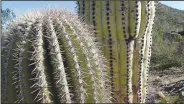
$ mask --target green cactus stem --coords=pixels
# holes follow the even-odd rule
[[[85,0],[77,2],[78,6],[78,14],[83,17],[82,19],[87,23],[93,26],[94,32],[95,30],[95,35],[98,39],[102,46],[104,55],[107,59],[109,68],[108,75],[110,76],[111,84],[111,89],[113,100],[113,102],[121,103],[125,102],[134,103],[132,102],[144,103],[146,98],[149,66],[151,54],[151,49],[152,37],[151,35],[153,22],[155,14],[155,8],[154,1],[125,1],[121,0],[115,1],[110,0],[106,1],[90,1]]]
[[[54,9],[56,10],[37,11],[24,15],[18,18],[14,21],[8,25],[7,33],[6,31],[3,35],[2,45],[2,63],[1,61],[2,69],[1,75],[2,81],[1,89],[2,95],[2,103],[31,103],[35,102],[42,103],[100,103],[111,102],[111,95],[109,82],[110,82],[107,74],[107,70],[106,61],[99,49],[99,45],[95,40],[94,34],[90,31],[90,27],[83,22],[79,20],[77,15],[71,14],[58,9]]]

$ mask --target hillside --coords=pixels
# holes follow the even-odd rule
[[[162,60],[158,60],[158,56],[162,55],[161,57],[165,56],[170,57],[172,54],[181,55],[184,53],[183,51],[184,45],[184,36],[182,35],[184,30],[184,11],[176,9],[170,7],[165,5],[158,2],[156,5],[156,10],[155,23],[153,29],[152,36],[153,34],[153,45],[152,50],[153,48],[152,56],[152,60],[153,62],[157,61],[161,61],[165,62]],[[168,54],[164,53],[167,52],[168,52]],[[174,52],[171,52],[172,51]],[[169,53],[170,52],[172,53]]]
[[[158,2],[156,5],[156,11],[155,22],[153,30],[153,43],[152,50],[151,65],[149,79],[149,85],[147,102],[150,103],[161,103],[159,102],[167,103],[165,102],[172,103],[184,103],[184,72],[184,34],[183,36],[184,28],[184,11],[172,8]],[[161,95],[163,98],[158,97]],[[174,86],[177,85],[177,87]]]
[[[165,32],[168,31],[166,32],[176,31],[180,31],[184,29],[184,11],[172,8],[163,4],[159,3],[155,5],[157,6],[156,9],[156,13],[155,24],[155,28],[154,32],[156,32],[158,28],[159,29],[161,27],[163,28]]]

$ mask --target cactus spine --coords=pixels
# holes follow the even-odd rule
[[[2,95],[2,103],[29,103],[33,102],[46,103],[69,103],[76,102],[80,103],[91,102],[98,103],[107,102],[111,102],[111,97],[108,85],[109,81],[107,75],[106,76],[107,71],[106,70],[105,59],[101,53],[98,48],[98,43],[94,42],[93,32],[89,31],[89,27],[79,20],[77,16],[70,14],[60,10],[54,9],[56,10],[48,10],[41,12],[35,12],[24,15],[11,23],[8,27],[8,31],[2,36],[6,36],[2,42],[2,64],[2,85],[1,89]]]
[[[93,25],[93,29],[95,30],[95,35],[98,39],[98,40],[102,45],[104,47],[103,52],[108,61],[108,67],[111,69],[108,71],[111,78],[111,89],[112,95],[114,99],[113,102],[127,102],[131,103],[135,102],[144,103],[146,98],[148,74],[151,53],[151,49],[152,37],[151,35],[153,22],[155,14],[155,10],[154,1],[115,1],[110,0],[106,1],[77,1],[79,11],[78,12],[80,16],[83,16],[83,20],[89,24]]]

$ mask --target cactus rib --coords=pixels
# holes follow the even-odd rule
[[[83,86],[84,83],[82,77],[83,77],[82,74],[81,70],[82,70],[79,64],[79,61],[77,60],[79,60],[77,55],[76,50],[73,45],[71,41],[71,39],[69,35],[66,31],[66,29],[64,25],[63,26],[62,22],[59,22],[59,23],[63,30],[63,33],[65,37],[67,42],[68,42],[68,46],[71,50],[72,55],[71,53],[72,56],[73,54],[73,60],[74,64],[76,71],[75,69],[76,73],[76,77],[78,80],[77,79],[79,86],[79,95],[78,95],[80,99],[80,103],[84,103],[85,101],[85,95],[84,84]]]
[[[36,74],[35,79],[37,80],[36,83],[31,86],[31,88],[39,87],[36,89],[39,91],[37,95],[34,100],[38,99],[37,100],[37,101],[41,100],[44,103],[51,103],[50,93],[48,89],[48,82],[46,80],[45,69],[46,71],[44,64],[44,56],[45,52],[44,54],[43,41],[43,35],[41,31],[42,31],[42,22],[41,20],[37,22],[39,23],[34,25],[37,25],[34,28],[36,33],[35,35],[33,30],[32,35],[32,47],[34,47],[34,49],[32,53],[31,60],[33,60],[33,63],[29,64],[29,66],[32,65],[36,66],[35,67],[33,71],[31,72],[35,74]]]
[[[93,74],[98,73],[100,72],[100,75],[96,76],[95,78],[96,80],[100,80],[101,81],[100,85],[101,85],[100,87],[96,86],[93,86],[98,88],[98,93],[99,91],[101,92],[102,90],[102,93],[98,95],[100,96],[103,95],[101,96],[105,96],[101,98],[103,99],[101,100],[104,102],[110,102],[110,95],[107,94],[110,94],[106,92],[108,91],[105,86],[108,86],[104,83],[108,82],[106,74],[106,69],[105,71],[106,66],[104,66],[104,61],[105,63],[103,56],[100,56],[98,50],[95,49],[95,50],[90,51],[86,50],[87,51],[83,53],[89,54],[86,56],[89,56],[89,60],[94,59],[96,60],[92,61],[91,65],[95,68],[94,65],[95,63],[95,66],[99,66],[101,68],[93,72],[95,73]],[[78,27],[79,28],[75,28],[78,33],[82,32],[81,36],[79,37],[81,37],[81,41],[84,41],[88,44],[84,44],[84,48],[86,46],[88,46],[87,48],[89,49],[94,47],[97,46],[99,46],[97,45],[99,44],[95,45],[96,43],[91,42],[95,40],[95,38],[91,37],[93,38],[90,38],[88,37],[94,35],[90,33],[92,32],[88,31],[86,33],[80,30],[81,27],[81,29],[83,28],[87,28],[85,27],[78,22],[75,23],[77,25],[74,27]],[[96,58],[100,57],[100,58],[99,62],[98,59]],[[99,76],[100,78],[101,79],[96,78]],[[87,33],[89,35],[84,35]],[[71,18],[74,19],[75,21],[75,18]],[[104,99],[102,98],[106,98],[107,99]],[[74,24],[74,23],[70,22],[73,24]],[[84,51],[86,49],[82,50]],[[90,60],[89,62],[91,62]]]
[[[69,90],[67,79],[64,67],[63,60],[62,58],[60,49],[58,39],[56,34],[54,28],[52,21],[52,20],[49,19],[48,22],[49,26],[48,28],[50,29],[51,33],[46,35],[46,36],[50,38],[46,39],[52,44],[48,44],[49,49],[51,49],[50,52],[51,55],[52,53],[51,60],[52,58],[52,63],[54,68],[53,72],[54,71],[55,78],[56,80],[55,85],[58,90],[61,102],[65,102],[66,101],[67,103],[71,103],[71,96]]]
[[[93,101],[96,103],[100,102],[97,100],[100,100],[96,97],[98,97],[97,94],[98,94],[97,87],[94,87],[98,85],[97,84],[95,80],[95,75],[93,74],[95,74],[93,70],[92,69],[92,64],[90,60],[89,62],[90,59],[88,55],[89,55],[88,52],[88,51],[85,47],[84,43],[83,43],[81,38],[78,37],[77,40],[81,43],[79,43],[82,48],[83,53],[85,53],[86,61],[88,69],[88,71],[91,76],[92,85],[93,91],[93,99],[94,97]],[[79,35],[78,31],[75,29],[74,28],[71,23],[68,22],[70,21],[65,20],[66,23],[70,25],[70,28],[74,31],[72,32],[76,35]]]

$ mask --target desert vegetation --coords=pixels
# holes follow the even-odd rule
[[[153,40],[152,51],[151,64],[149,76],[149,84],[150,86],[148,90],[151,92],[147,95],[153,98],[152,102],[160,102],[167,103],[165,102],[172,103],[184,103],[184,98],[182,92],[184,92],[184,49],[184,33],[183,35],[184,27],[184,19],[183,21],[184,15],[184,11],[172,8],[160,3],[161,2],[157,2],[156,6],[155,23],[153,29]],[[164,95],[167,101],[164,100],[158,97],[156,92],[158,92],[159,91],[155,89],[159,89]],[[151,95],[154,94],[156,95]]]

